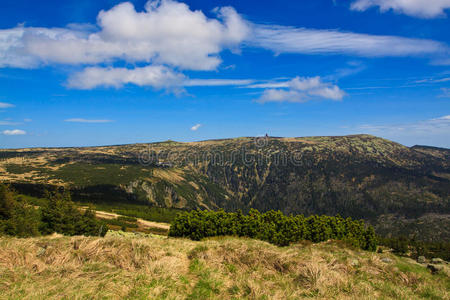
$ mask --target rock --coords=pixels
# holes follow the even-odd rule
[[[429,264],[428,263],[427,268],[430,269],[432,274],[436,274],[442,271],[443,270],[443,266],[439,265]]]
[[[393,262],[392,259],[391,259],[387,257],[383,257],[382,259],[381,257],[381,261],[385,263],[389,263],[388,264]]]
[[[426,258],[424,256],[420,256],[417,258],[417,262],[422,264],[426,263]]]
[[[431,261],[432,264],[442,264],[444,263],[443,259],[439,258],[432,258]]]

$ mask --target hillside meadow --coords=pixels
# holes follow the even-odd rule
[[[387,253],[368,252],[347,246],[343,242],[330,241],[314,244],[304,242],[285,247],[280,247],[261,241],[243,238],[225,237],[213,238],[197,242],[186,239],[120,232],[108,232],[105,238],[76,236],[68,237],[55,234],[50,236],[22,239],[7,237],[0,237],[0,299],[295,299],[312,297],[322,299],[450,299],[450,280],[447,266],[438,274],[433,274],[425,267],[408,258],[400,257]]]

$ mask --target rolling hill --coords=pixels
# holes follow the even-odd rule
[[[366,219],[376,227],[377,232],[386,235],[406,235],[429,241],[450,240],[450,149],[421,146],[407,147],[391,141],[367,135],[352,136],[285,138],[269,137],[225,139],[186,143],[169,141],[157,143],[77,148],[40,148],[0,150],[0,181],[11,183],[20,193],[41,197],[45,189],[57,186],[69,188],[75,200],[86,202],[137,203],[185,209],[223,209],[230,210],[255,208],[262,211],[276,209],[288,214],[321,214],[349,216]]]

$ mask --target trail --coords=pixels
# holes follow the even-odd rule
[[[138,223],[139,227],[148,228],[157,228],[167,230],[171,229],[170,228],[170,224],[151,221],[145,220],[140,218],[136,218]],[[96,210],[96,217],[106,219],[114,219],[120,217],[126,217],[123,215],[117,214],[117,213],[101,211]],[[84,211],[88,207],[81,207]]]

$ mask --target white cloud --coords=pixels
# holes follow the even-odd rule
[[[417,134],[446,134],[450,133],[450,115],[445,115],[445,116],[417,122],[413,123],[396,124],[382,125],[362,125],[358,128],[368,130],[372,132],[381,132],[384,134],[392,135],[399,134],[407,135],[406,134],[412,135]]]
[[[76,118],[73,118],[64,120],[66,122],[83,123],[108,123],[113,122],[113,120],[101,119],[92,119]]]
[[[25,117],[24,122],[32,122],[32,119],[28,118],[26,118]]]
[[[408,123],[388,124],[376,125],[368,124],[357,127],[358,132],[370,133],[376,135],[385,137],[391,140],[395,140],[407,145],[414,145],[418,144],[427,145],[434,145],[444,147],[449,147],[450,135],[450,115],[446,115],[440,117]]]
[[[134,84],[140,86],[150,86],[156,88],[170,88],[178,86],[181,86],[185,77],[182,73],[177,73],[168,67],[162,66],[147,66],[145,67],[132,69],[122,68],[111,68],[89,67],[80,72],[73,74],[68,81],[67,86],[71,88],[84,89],[91,89],[100,86],[118,88],[126,84]]]
[[[305,78],[296,77],[290,81],[256,84],[249,87],[255,88],[266,88],[261,96],[257,101],[261,103],[270,102],[305,102],[317,98],[339,101],[345,96],[345,92],[341,90],[338,86],[327,82],[323,82],[319,76],[315,77]]]
[[[411,16],[422,18],[432,18],[446,16],[444,10],[450,8],[450,0],[356,0],[351,5],[351,10],[364,11],[374,6],[378,6],[381,12],[385,12],[391,10],[397,13],[405,14]]]
[[[15,130],[4,130],[2,133],[5,135],[25,135],[26,133],[25,131],[17,129],[13,129]]]
[[[244,40],[249,32],[249,28],[246,22],[230,7],[219,8],[215,10],[217,18],[208,18],[200,11],[192,11],[186,4],[168,0],[161,1],[149,1],[145,7],[145,11],[137,12],[132,4],[128,2],[122,3],[108,10],[99,12],[97,20],[100,31],[92,33],[92,29],[85,26],[72,26],[68,28],[45,28],[19,27],[0,31],[0,66],[33,67],[41,63],[84,64],[94,64],[116,60],[124,60],[131,63],[138,62],[165,64],[186,69],[201,70],[213,70],[222,62],[218,54],[225,48],[235,49]]]
[[[203,124],[197,124],[191,127],[192,132],[193,131],[197,131],[202,125]]]
[[[107,87],[112,87],[119,88],[127,84],[132,84],[140,86],[148,86],[160,89],[170,89],[176,92],[181,91],[183,87],[202,86],[243,86],[251,84],[255,80],[247,79],[190,79],[181,73],[176,72],[169,67],[158,65],[152,65],[144,67],[131,69],[123,68],[111,68],[89,67],[80,72],[74,74],[70,76],[66,86],[71,88],[82,89],[92,89],[100,86]]]
[[[249,43],[251,45],[268,49],[277,53],[325,54],[337,54],[354,55],[366,57],[401,56],[419,56],[435,54],[440,54],[444,55],[448,48],[445,44],[430,40],[408,38],[393,36],[372,35],[338,31],[339,30],[319,30],[284,26],[268,25],[253,25],[253,35]]]
[[[206,70],[213,70],[221,63],[220,52],[225,49],[236,49],[244,42],[248,45],[269,49],[277,53],[340,54],[367,56],[416,56],[440,53],[444,55],[448,49],[446,45],[435,41],[391,36],[382,36],[344,32],[337,30],[320,30],[282,26],[253,24],[245,20],[231,7],[223,7],[215,10],[217,18],[208,18],[200,11],[192,11],[186,4],[168,0],[147,2],[144,11],[137,12],[132,4],[128,2],[121,3],[106,11],[102,10],[98,15],[98,30],[93,32],[93,27],[85,24],[72,24],[66,28],[44,28],[19,26],[15,28],[0,30],[0,67],[32,68],[47,63],[76,64],[92,64],[107,63],[117,60],[121,60],[132,63],[163,64],[178,67],[183,69]],[[445,56],[434,59],[446,60]]]
[[[443,116],[431,119],[407,123],[375,124],[368,124],[355,127],[352,131],[355,133],[368,133],[379,136],[382,136],[388,139],[396,141],[409,146],[420,144],[421,145],[433,145],[443,147],[450,147],[450,115]]]
[[[0,125],[16,125],[20,124],[20,123],[8,121],[1,121],[0,119]]]
[[[443,78],[427,78],[414,81],[416,83],[441,83],[450,81],[450,77],[445,77]]]
[[[102,86],[119,88],[127,84],[179,91],[185,86],[242,86],[254,84],[250,79],[191,79],[182,74],[180,70],[215,70],[222,61],[220,55],[223,50],[228,49],[237,53],[241,45],[264,48],[279,53],[324,54],[342,54],[368,57],[385,56],[425,56],[433,59],[433,63],[442,64],[448,60],[449,49],[447,45],[436,41],[389,36],[383,36],[345,32],[337,30],[319,30],[284,26],[255,24],[245,20],[231,7],[216,8],[213,12],[215,17],[208,17],[200,10],[191,10],[188,5],[171,0],[153,0],[146,3],[144,11],[137,11],[129,1],[99,12],[96,26],[89,24],[71,24],[64,28],[26,27],[22,25],[8,29],[0,30],[0,67],[36,68],[46,64],[69,64],[82,65],[85,69],[69,76],[67,87],[81,89],[90,89]],[[330,86],[330,90],[321,90],[321,96],[333,98],[339,90]],[[141,67],[129,68],[116,68],[110,67],[115,61]],[[346,69],[341,71],[344,75],[357,70]],[[290,93],[287,98],[298,98],[298,94]],[[276,91],[266,91],[275,98]]]
[[[185,86],[245,86],[253,83],[254,81],[255,80],[247,79],[188,79],[183,82],[184,87]]]
[[[9,108],[14,107],[14,105],[9,103],[1,102],[0,103],[0,108]]]

